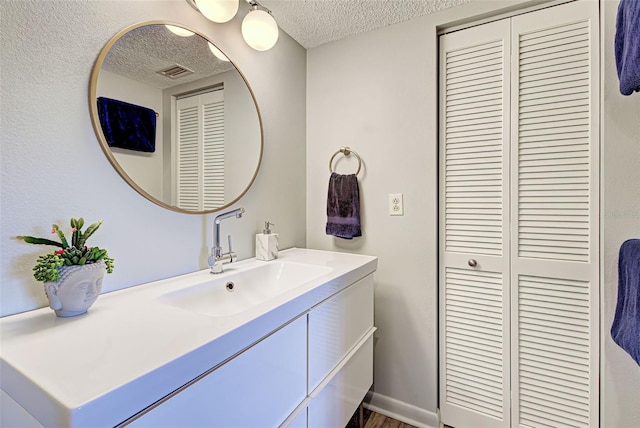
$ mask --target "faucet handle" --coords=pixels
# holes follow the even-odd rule
[[[231,253],[232,251],[232,244],[231,235],[228,235],[228,252]]]

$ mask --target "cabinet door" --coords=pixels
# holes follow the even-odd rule
[[[458,427],[508,427],[510,422],[509,395],[509,231],[508,227],[509,209],[508,199],[509,187],[509,49],[510,25],[508,19],[445,35],[440,38],[440,162],[441,167],[440,194],[440,407],[444,423]]]
[[[5,427],[36,428],[43,428],[43,426],[35,417],[28,413],[25,409],[3,390],[0,389],[0,426]]]
[[[313,309],[309,314],[309,381],[308,390],[310,394],[353,348],[361,338],[365,336],[373,326],[374,291],[373,286],[373,275],[369,275],[357,282],[326,302]]]
[[[282,428],[307,428],[307,414],[308,410],[306,407],[304,410],[297,415],[294,419],[289,422],[284,421],[286,422],[282,425]]]
[[[512,353],[513,357],[512,388],[514,392],[513,426],[598,426],[599,284],[598,256],[599,142],[598,114],[599,110],[598,3],[591,1],[579,1],[512,18],[512,100],[512,211],[511,215],[512,233]]]
[[[307,317],[302,317],[263,340],[133,422],[130,426],[141,427],[190,427],[251,428],[278,427],[306,397],[306,365],[307,361],[306,344]]]
[[[373,382],[373,331],[370,335],[362,344],[348,361],[328,383],[319,391],[317,396],[312,397],[308,410],[308,428],[344,427],[360,404]]]

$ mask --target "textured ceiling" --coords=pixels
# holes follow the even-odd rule
[[[451,7],[466,3],[472,0],[258,0],[260,4],[271,10],[279,26],[283,30],[304,47],[308,49],[353,35],[373,30],[439,11]]]
[[[231,63],[221,61],[215,58],[209,49],[207,40],[196,34],[189,37],[181,37],[172,33],[163,25],[147,25],[135,29],[127,33],[116,42],[104,59],[102,69],[110,71],[142,82],[160,89],[165,89],[176,85],[190,82],[230,70],[235,69]],[[173,65],[181,65],[195,73],[173,80],[156,72]]]
[[[472,1],[470,0],[269,0],[259,0],[261,4],[271,10],[280,28],[304,47],[308,49],[353,35],[370,31]],[[196,80],[232,69],[232,64],[215,59],[208,48],[207,41],[197,35],[185,38],[177,36],[170,32],[162,25],[143,26],[126,34],[112,47],[103,64],[103,69],[141,81],[161,89]],[[175,64],[194,70],[193,74],[173,80],[155,72]]]

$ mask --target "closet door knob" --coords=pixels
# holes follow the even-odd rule
[[[471,267],[476,267],[477,265],[477,261],[474,259],[469,259],[468,261],[468,265]]]

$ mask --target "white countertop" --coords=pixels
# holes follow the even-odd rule
[[[163,303],[157,298],[167,293],[212,278],[208,269],[177,277],[153,282],[102,295],[85,315],[60,319],[49,307],[6,317],[0,319],[0,387],[45,426],[114,426],[218,364],[241,351],[283,324],[298,316],[355,281],[375,271],[377,258],[369,256],[294,248],[280,252],[278,260],[332,267],[331,272],[238,314],[221,317],[210,317]],[[270,262],[250,259],[225,266],[225,272],[215,277],[220,278]]]

